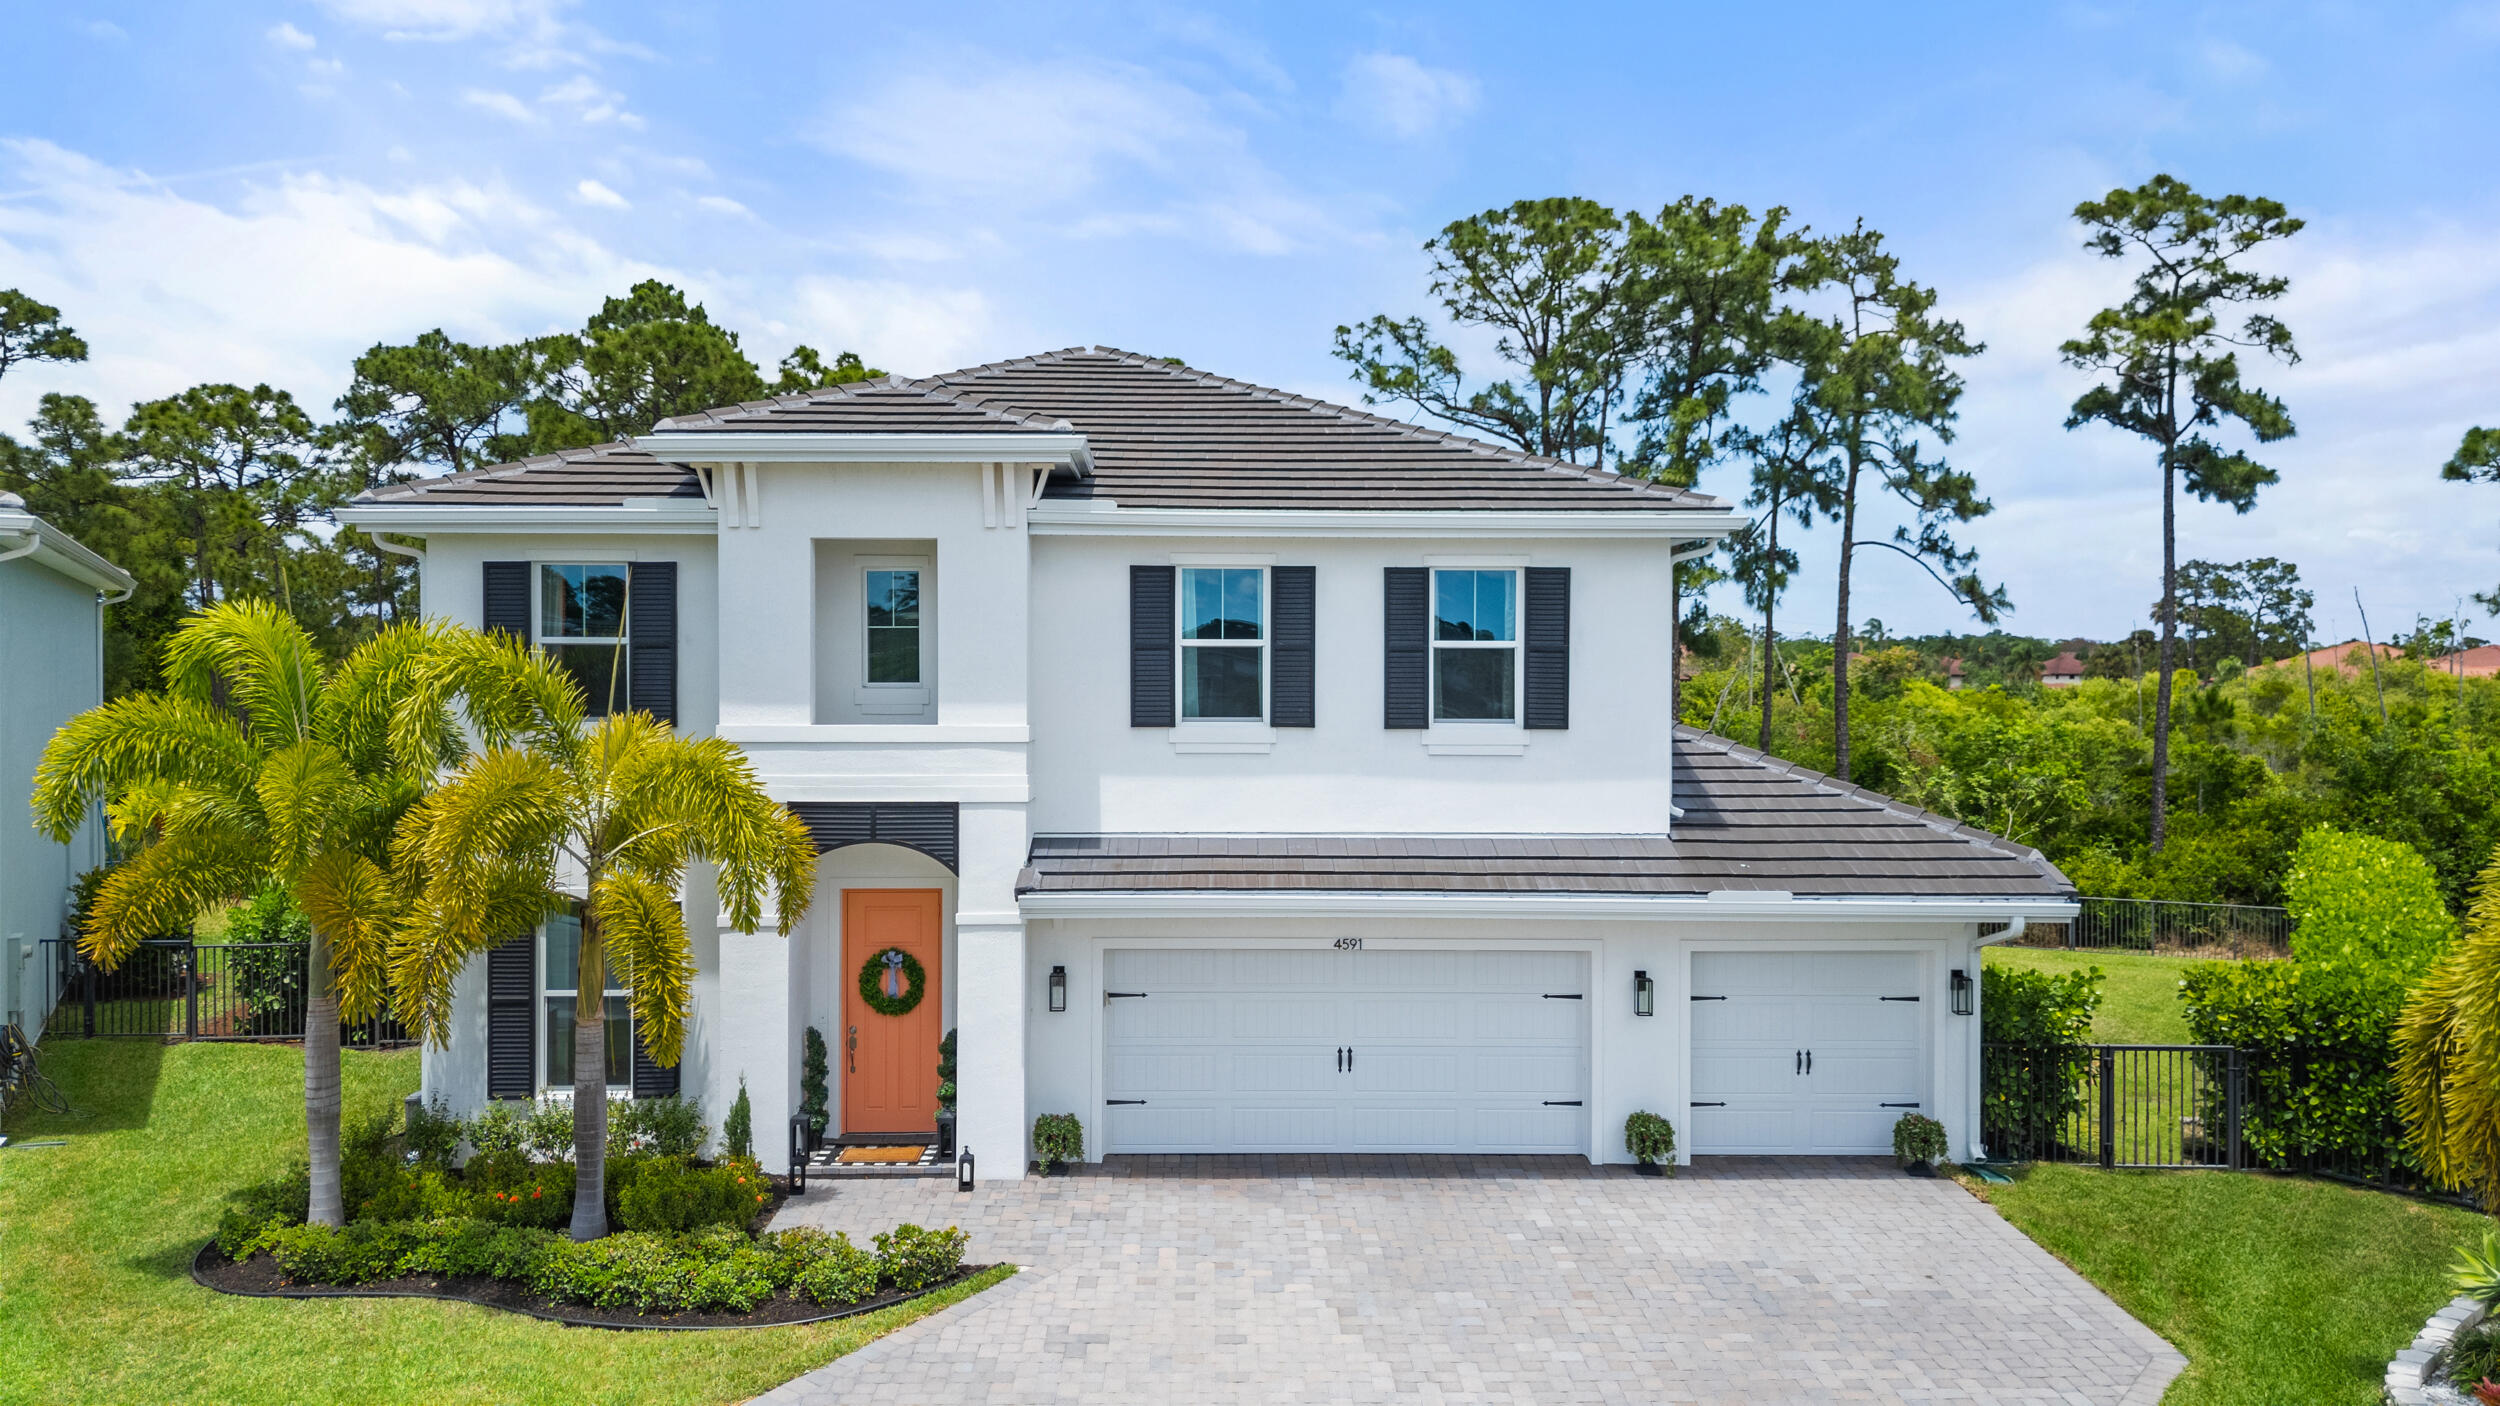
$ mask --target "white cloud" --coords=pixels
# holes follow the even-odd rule
[[[629,128],[640,129],[644,124],[642,118],[625,109],[623,94],[604,87],[586,73],[546,89],[539,97],[540,104],[569,108],[579,121],[590,124],[613,122]]]
[[[1024,64],[957,54],[944,61],[897,69],[820,122],[809,135],[820,147],[897,176],[924,205],[958,204],[969,219],[1043,215],[1081,206],[1078,216],[1055,227],[1079,234],[1178,233],[1253,252],[1279,252],[1339,233],[1333,216],[1297,191],[1250,152],[1251,133],[1219,111],[1219,103],[1178,82],[1125,65],[1069,61]]]
[[[617,192],[597,180],[585,178],[578,183],[575,189],[576,196],[582,203],[606,208],[621,209],[629,208],[629,202]]]
[[[59,307],[94,349],[90,362],[21,370],[0,383],[0,426],[22,423],[43,391],[91,395],[116,419],[134,401],[160,397],[201,381],[271,382],[323,414],[345,385],[352,357],[377,341],[401,341],[435,325],[468,340],[503,340],[576,325],[602,298],[644,277],[684,277],[622,256],[502,187],[466,183],[386,189],[316,176],[289,175],[222,206],[187,197],[143,176],[40,141],[0,141],[0,180],[13,194],[0,204],[0,287],[19,287]]]
[[[798,280],[793,296],[781,305],[786,318],[766,323],[766,330],[782,338],[815,346],[829,357],[841,350],[856,350],[883,369],[909,375],[926,375],[978,362],[996,340],[990,303],[978,289],[932,289],[890,281],[811,276]]]
[[[1407,141],[1448,129],[1476,106],[1481,89],[1474,78],[1455,71],[1428,67],[1408,55],[1372,52],[1352,59],[1343,72],[1337,110],[1343,115],[1377,131]]]
[[[317,44],[316,39],[288,22],[282,22],[265,31],[265,36],[270,42],[282,48],[303,51],[313,50]]]
[[[102,41],[113,42],[128,39],[127,31],[116,23],[99,18],[82,21],[78,27],[91,37]]]
[[[2238,43],[2220,39],[2204,41],[2199,50],[2199,58],[2210,73],[2227,81],[2237,81],[2262,75],[2271,67],[2265,58]]]
[[[537,123],[543,119],[530,106],[514,95],[496,90],[470,89],[462,92],[461,99],[465,103],[521,123]]]
[[[753,219],[753,213],[748,207],[733,199],[717,195],[704,195],[696,198],[694,204],[699,208],[712,213],[747,219]]]
[[[569,0],[321,0],[325,7],[342,19],[380,30],[390,39],[445,41],[540,27],[553,23],[558,14],[569,7]]]

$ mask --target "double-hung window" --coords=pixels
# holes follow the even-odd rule
[[[576,912],[551,915],[542,926],[545,1030],[544,1087],[567,1090],[575,1084],[574,1044],[576,1014],[580,1006],[579,976],[580,920]],[[631,1088],[632,1037],[627,990],[617,983],[614,963],[611,957],[604,994],[607,1082],[611,1089]]]
[[[1434,721],[1515,721],[1519,671],[1517,618],[1518,574],[1508,569],[1436,569],[1433,578],[1432,691]]]
[[[1266,571],[1259,567],[1181,567],[1179,574],[1179,607],[1181,720],[1257,721],[1266,718],[1267,686]]]
[[[628,566],[624,564],[544,564],[539,567],[537,645],[575,677],[582,688],[591,717],[621,711],[629,706],[626,632]]]
[[[865,681],[869,686],[921,684],[920,572],[916,569],[871,568],[864,572],[866,608],[866,660]]]

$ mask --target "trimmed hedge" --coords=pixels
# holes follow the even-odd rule
[[[1982,1140],[1993,1157],[2052,1155],[2070,1120],[2084,1111],[2092,1021],[2101,998],[2099,967],[2066,973],[1982,964],[1980,1009],[1983,1041]]]
[[[2318,1158],[2348,1161],[2357,1167],[2417,1169],[2396,1115],[2394,1031],[2405,999],[2405,984],[2393,971],[2291,962],[2207,962],[2188,967],[2182,979],[2184,1014],[2197,1043],[2238,1046],[2243,1052],[2242,1141],[2264,1165],[2296,1168]],[[2221,1110],[2207,1113],[2207,1126],[2222,1127]]]

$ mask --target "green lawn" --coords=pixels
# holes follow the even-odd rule
[[[617,1332],[568,1328],[467,1305],[392,1300],[264,1301],[215,1294],[188,1279],[190,1257],[212,1232],[224,1194],[302,1156],[301,1051],[283,1046],[56,1040],[42,1047],[44,1068],[87,1118],[20,1117],[9,1124],[12,1141],[65,1138],[67,1146],[0,1148],[0,1403],[354,1403],[580,1402],[719,1403],[740,1401],[1005,1277],[1006,1269],[908,1305],[833,1324],[717,1332]],[[417,1084],[415,1053],[346,1054],[346,1093],[350,1117],[388,1110]]]
[[[2185,1044],[2192,1040],[2177,999],[2177,984],[2182,972],[2200,959],[2119,952],[2087,952],[1996,946],[1986,949],[1984,960],[1994,966],[2033,968],[2061,972],[2098,966],[2104,974],[2102,1003],[2095,1017],[2094,1036],[2100,1042],[2134,1044]]]
[[[2480,1235],[2483,1219],[2471,1213],[2321,1181],[2244,1172],[2104,1172],[2094,1168],[2035,1163],[2008,1186],[1971,1185],[2017,1226],[2186,1353],[2191,1365],[2163,1399],[2164,1406],[2374,1406],[2387,1362],[2451,1295],[2445,1270],[2454,1247]]]

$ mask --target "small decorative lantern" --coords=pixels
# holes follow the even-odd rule
[[[1645,970],[1636,970],[1634,977],[1635,1015],[1641,1017],[1650,1017],[1655,1015],[1655,983]]]
[[[973,1154],[967,1145],[959,1151],[956,1167],[956,1181],[958,1193],[970,1193],[975,1187],[975,1160]]]
[[[1063,965],[1055,965],[1050,972],[1048,980],[1048,1010],[1054,1013],[1066,1012],[1067,1007],[1067,983],[1066,970]]]
[[[1951,973],[1951,1008],[1954,1015],[1967,1016],[1973,1014],[1973,1001],[1974,985],[1966,970],[1954,969]]]

